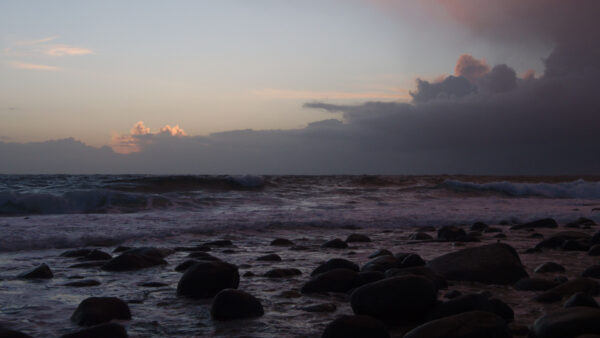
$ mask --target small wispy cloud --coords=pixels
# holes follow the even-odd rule
[[[40,44],[54,40],[58,38],[58,36],[48,36],[50,37],[46,37],[34,40],[25,40],[16,42],[15,45],[23,46]]]
[[[95,54],[91,49],[79,47],[64,45],[54,45],[50,46],[44,50],[44,54],[51,56],[67,56],[82,55]]]
[[[60,68],[59,67],[46,65],[21,62],[15,61],[17,62],[11,62],[10,64],[13,68],[27,70],[36,70],[55,71],[60,70]]]

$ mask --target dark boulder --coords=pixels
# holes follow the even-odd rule
[[[586,293],[580,292],[573,294],[563,305],[564,308],[574,307],[581,306],[597,308],[599,308],[598,304],[593,297]]]
[[[551,280],[539,278],[530,278],[526,277],[516,282],[513,286],[514,290],[525,291],[545,291],[553,288],[559,285],[560,283],[554,280]]]
[[[438,257],[428,262],[426,266],[436,273],[449,280],[453,280],[474,281],[486,284],[512,284],[520,279],[528,276],[515,249],[506,244],[500,243],[492,244],[464,249]]]
[[[237,266],[223,262],[201,262],[191,266],[185,271],[178,284],[177,289],[177,295],[193,298],[209,298],[215,296],[220,290],[232,288],[235,289],[239,286],[239,274]]]
[[[283,278],[301,275],[302,273],[299,269],[293,268],[276,268],[268,271],[264,274],[265,277],[272,278]]]
[[[459,240],[467,236],[465,230],[456,226],[444,226],[438,230],[437,234],[437,238],[438,240],[447,241],[454,241]]]
[[[204,242],[204,246],[205,246],[212,247],[210,246],[216,247],[220,247],[233,246],[233,244],[231,240],[225,240],[221,239],[223,240],[216,240],[205,243]]]
[[[60,254],[61,257],[83,257],[89,254],[92,250],[93,249],[87,249],[83,248],[85,249],[78,249],[68,250]]]
[[[220,261],[220,259],[206,252],[200,251],[197,251],[189,253],[187,257],[192,258],[203,261]]]
[[[600,334],[600,309],[585,307],[569,307],[571,308],[561,309],[543,316],[535,321],[532,327],[533,336],[537,338],[554,338],[575,337],[586,334]]]
[[[104,323],[114,319],[127,320],[131,319],[131,312],[126,302],[114,297],[91,297],[82,301],[72,315],[71,320],[82,326],[88,326]]]
[[[579,292],[583,292],[590,295],[595,296],[600,293],[600,284],[595,280],[587,278],[575,278],[559,285],[540,294],[533,298],[533,300],[544,303],[548,303],[557,302],[564,298]]]
[[[332,270],[313,276],[302,288],[301,293],[332,292],[346,292],[359,286],[361,282],[359,278],[359,274],[355,271],[343,268],[340,268]]]
[[[216,320],[227,320],[259,317],[265,314],[261,303],[259,299],[244,291],[233,289],[224,289],[217,294],[212,302],[211,313],[212,318]]]
[[[591,256],[600,256],[600,244],[596,244],[592,246],[591,246],[589,250],[588,251],[588,255]]]
[[[64,284],[65,286],[76,287],[86,287],[97,286],[101,284],[99,281],[92,279],[81,279],[83,280],[79,280],[72,282],[71,282]]]
[[[580,218],[572,222],[567,223],[564,227],[573,228],[582,228],[594,226],[597,224],[592,220],[587,218],[581,217]]]
[[[443,296],[448,299],[453,299],[462,295],[462,293],[460,291],[456,290],[450,290]]]
[[[359,234],[353,233],[355,234],[351,234],[346,238],[346,242],[348,243],[355,242],[371,242],[371,240],[367,235]]]
[[[400,261],[400,265],[399,268],[405,268],[412,267],[425,266],[426,264],[425,260],[421,258],[418,254],[409,254]]]
[[[120,255],[112,259],[105,264],[101,266],[101,269],[107,271],[130,271],[162,265],[166,265],[168,263],[163,259],[168,253],[166,251],[154,248],[147,248],[136,248],[125,251]]]
[[[438,290],[442,289],[446,289],[448,285],[446,279],[440,275],[434,272],[430,269],[426,267],[409,267],[407,268],[396,268],[388,269],[385,273],[385,277],[391,277],[411,275],[416,275],[424,277],[432,281]]]
[[[190,259],[179,264],[175,267],[175,271],[180,272],[182,272],[186,270],[193,265],[200,262],[198,260]]]
[[[282,261],[281,257],[279,255],[272,253],[274,254],[269,254],[261,256],[256,259],[258,261],[269,261],[273,262],[278,261]]]
[[[566,241],[572,240],[576,241],[590,238],[588,237],[590,236],[585,233],[577,231],[562,231],[552,235],[538,243],[535,247],[537,249],[560,249],[564,247]]]
[[[600,278],[600,264],[595,264],[597,265],[593,265],[585,269],[582,273],[582,277],[586,277],[593,278],[597,279]]]
[[[121,325],[117,323],[106,323],[87,328],[73,333],[63,335],[60,338],[120,338],[126,338],[128,337],[126,329]]]
[[[486,223],[480,222],[475,222],[470,228],[471,231],[482,231],[489,227],[488,226]]]
[[[553,219],[549,218],[545,219],[543,219],[527,223],[520,224],[516,225],[510,227],[511,230],[532,229],[543,228],[557,228],[558,226],[557,222]]]
[[[44,263],[42,263],[42,264],[34,268],[24,272],[18,275],[18,278],[27,279],[49,279],[53,278],[53,274],[50,268]]]
[[[361,269],[361,271],[377,271],[384,272],[389,269],[394,268],[399,268],[401,262],[396,257],[387,255],[383,255],[375,258],[366,263]]]
[[[469,294],[454,298],[445,302],[439,302],[429,313],[427,317],[428,321],[451,316],[465,312],[476,311],[485,311],[495,313],[503,318],[507,322],[514,320],[514,313],[510,307],[500,300],[497,299],[491,300],[483,294]]]
[[[512,337],[510,330],[505,321],[499,316],[491,312],[483,311],[470,311],[428,322],[415,328],[404,335],[404,338],[477,338],[481,337],[508,338]]]
[[[10,329],[0,326],[0,338],[32,338],[32,337],[22,332]]]
[[[328,241],[321,246],[324,248],[328,248],[343,249],[348,248],[348,247],[347,243],[338,238]]]
[[[358,288],[352,293],[350,303],[355,314],[362,315],[368,315],[388,321],[401,322],[410,322],[418,320],[424,317],[431,308],[435,305],[437,296],[437,291],[433,283],[429,280],[421,276],[409,275],[389,278],[364,285]]]
[[[281,238],[277,238],[273,240],[270,243],[271,246],[293,246],[294,244],[293,242],[287,239]]]
[[[557,263],[553,262],[548,262],[542,264],[535,268],[534,272],[537,273],[547,273],[564,272],[566,271],[564,267],[561,265]]]
[[[427,240],[429,241],[434,239],[432,236],[426,233],[422,232],[416,232],[412,234],[409,237],[410,240]]]
[[[359,272],[359,266],[355,263],[351,261],[345,259],[339,258],[333,258],[324,263],[320,265],[314,270],[312,271],[311,276],[317,275],[317,274],[329,271],[334,269],[343,268]]]
[[[500,228],[494,227],[490,227],[486,228],[483,232],[486,233],[500,233],[504,231]]]
[[[111,255],[107,253],[100,250],[94,249],[84,256],[79,258],[79,260],[90,261],[94,261],[109,260],[113,257]]]
[[[393,253],[388,250],[384,249],[380,249],[368,256],[369,259],[375,258],[381,256],[393,256]]]
[[[384,323],[370,316],[356,315],[352,316],[343,316],[333,321],[327,325],[321,337],[326,338],[389,338],[390,336]]]

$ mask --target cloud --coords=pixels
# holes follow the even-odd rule
[[[462,76],[472,81],[482,77],[488,73],[489,73],[490,69],[489,65],[486,64],[485,60],[478,60],[472,56],[468,54],[462,54],[459,58],[456,64],[455,69],[455,76]]]
[[[70,46],[66,45],[54,45],[50,46],[44,50],[44,54],[51,56],[66,56],[85,55],[91,54],[95,53],[91,50],[86,48]]]
[[[386,91],[369,91],[355,92],[333,91],[312,91],[292,90],[266,88],[251,92],[254,96],[265,99],[273,99],[316,100],[339,99],[363,100],[367,99],[408,100],[410,97],[407,90],[401,89],[397,89]]]
[[[60,68],[55,66],[54,66],[39,64],[28,63],[16,61],[15,62],[11,62],[10,65],[14,68],[18,69],[31,70],[55,71],[60,70]]]
[[[410,93],[414,103],[422,103],[437,99],[446,99],[461,98],[477,91],[477,87],[471,83],[468,79],[462,76],[449,76],[440,81],[430,82],[419,79],[416,80],[417,87],[416,91]]]
[[[29,40],[25,40],[16,42],[15,45],[25,46],[26,45],[35,45],[47,42],[52,41],[58,38],[58,36],[48,36],[50,37],[39,38],[41,39]]]
[[[149,134],[150,132],[150,128],[148,128],[144,125],[143,121],[138,121],[138,122],[134,124],[130,131],[131,135],[142,135]]]
[[[167,137],[180,137],[187,136],[184,130],[177,125],[174,126],[166,125],[153,134],[150,129],[151,128],[146,127],[143,121],[139,121],[134,124],[130,131],[130,134],[121,135],[121,134],[114,133],[111,139],[110,146],[116,152],[122,154],[129,154],[143,151],[144,148],[156,140]]]

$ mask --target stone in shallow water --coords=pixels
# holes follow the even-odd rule
[[[491,312],[481,311],[470,311],[428,322],[415,328],[404,335],[404,338],[449,338],[480,337],[508,338],[512,336],[506,322],[499,316]]]
[[[356,234],[351,234],[346,238],[346,242],[348,243],[355,242],[371,242],[371,239],[366,235],[362,234],[358,234],[354,233]]]
[[[211,241],[204,244],[206,246],[212,246],[221,247],[228,246],[232,246],[233,244],[231,240],[214,240],[216,241]]]
[[[79,331],[61,336],[60,338],[120,338],[127,338],[128,336],[125,328],[121,325],[117,323],[106,323],[95,326]]]
[[[437,233],[437,238],[438,240],[449,241],[453,241],[458,240],[467,236],[467,235],[464,229],[454,226],[445,226],[441,228],[440,228]]]
[[[111,255],[107,253],[100,250],[95,249],[91,251],[86,255],[80,258],[80,260],[91,261],[109,260],[113,257]]]
[[[258,317],[263,315],[264,311],[262,306],[260,300],[245,291],[233,289],[224,289],[217,294],[212,302],[211,311],[211,316],[216,320],[227,320]]]
[[[526,277],[516,282],[513,286],[514,290],[527,291],[545,291],[555,287],[561,284],[555,280],[551,280],[539,278],[530,278]]]
[[[575,278],[546,291],[545,292],[534,297],[533,300],[544,303],[550,303],[559,301],[565,297],[567,297],[579,292],[583,292],[593,296],[600,294],[600,284],[595,280],[587,278]]]
[[[186,270],[193,265],[200,262],[200,261],[192,259],[189,259],[179,264],[175,267],[175,271],[180,272],[182,272]]]
[[[6,328],[0,326],[0,338],[32,338],[32,337],[24,333]]]
[[[338,238],[328,241],[321,246],[324,248],[328,248],[343,249],[348,248],[348,247],[347,243]]]
[[[61,257],[83,257],[90,253],[92,250],[93,249],[89,249],[83,248],[85,249],[78,249],[68,250],[60,254]]]
[[[301,290],[302,293],[334,292],[346,292],[358,286],[359,282],[358,277],[358,273],[355,271],[343,268],[338,268],[313,276],[309,281],[305,283]]]
[[[597,279],[600,278],[600,264],[596,264],[589,267],[582,272],[582,277],[586,277],[593,278]]]
[[[430,235],[426,233],[422,232],[416,232],[412,234],[409,237],[410,240],[433,240],[433,237]]]
[[[84,280],[80,280],[72,282],[71,282],[64,284],[65,286],[76,287],[87,287],[96,286],[102,284],[98,281],[93,279],[82,279]]]
[[[562,272],[566,272],[565,268],[561,265],[557,263],[553,262],[547,262],[542,264],[535,268],[534,272],[537,273],[547,273]]]
[[[160,249],[152,248],[134,248],[136,249],[131,249],[124,252],[120,255],[112,259],[102,266],[101,269],[107,271],[128,271],[168,264],[163,258],[169,253]]]
[[[321,337],[324,338],[346,338],[350,337],[357,338],[389,338],[390,336],[384,323],[370,316],[356,315],[352,316],[341,316],[327,325]]]
[[[600,322],[600,309],[588,307],[571,307],[566,309],[562,309],[543,316],[536,320],[532,326],[532,330],[536,338],[552,338],[575,337],[585,334],[600,334],[600,325],[597,324]]]
[[[303,273],[298,269],[294,268],[275,268],[277,269],[272,269],[268,271],[264,274],[265,277],[274,278],[279,278],[290,277],[300,275]]]
[[[89,326],[104,323],[114,319],[127,320],[131,319],[131,312],[126,302],[114,297],[90,297],[81,302],[71,317],[71,320],[82,326]]]
[[[564,308],[574,307],[581,306],[597,308],[600,306],[598,304],[593,297],[588,294],[581,292],[580,292],[571,296],[563,305]]]
[[[42,264],[34,268],[22,273],[18,275],[18,278],[27,279],[49,279],[53,278],[53,274],[50,268],[44,263],[42,263]]]
[[[186,270],[178,283],[177,292],[178,295],[193,298],[209,298],[214,296],[220,291],[224,289],[236,289],[239,284],[239,274],[237,266],[224,262],[216,261],[214,262],[201,262],[193,265]]]
[[[220,259],[206,252],[200,251],[196,251],[198,252],[192,252],[189,254],[188,255],[189,258],[193,258],[204,261],[220,261]]]
[[[316,274],[323,273],[335,269],[339,268],[343,268],[355,271],[359,271],[359,266],[355,263],[351,261],[345,259],[339,258],[333,258],[322,264],[317,267],[316,269],[312,271],[311,276],[318,275]]]
[[[375,258],[381,256],[393,256],[393,253],[388,250],[384,249],[380,249],[370,255],[369,256],[370,259]]]
[[[279,255],[272,253],[274,254],[269,254],[262,256],[259,257],[255,260],[260,261],[282,261],[281,257]]]
[[[511,225],[511,230],[531,229],[542,228],[557,228],[558,226],[557,222],[553,219],[549,218],[545,219],[543,219],[527,223],[520,224],[512,226]]]
[[[292,241],[284,238],[277,238],[273,240],[272,240],[270,244],[272,246],[292,246],[295,244]]]
[[[318,304],[299,308],[302,310],[308,312],[332,312],[336,311],[337,307],[335,303],[325,303],[321,304]]]

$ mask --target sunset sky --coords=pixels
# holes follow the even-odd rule
[[[386,165],[383,154],[374,168],[359,166],[349,171],[417,172],[429,168],[427,163],[405,168],[398,163],[420,162],[432,148],[449,146],[437,129],[457,122],[457,145],[449,152],[433,149],[441,157],[505,151],[539,126],[570,139],[575,129],[584,133],[554,148],[589,147],[585,127],[599,126],[598,105],[585,91],[569,91],[551,87],[549,71],[582,85],[598,72],[598,25],[589,13],[597,13],[598,2],[587,0],[563,1],[556,0],[494,1],[454,0],[394,1],[390,0],[248,1],[1,1],[0,6],[0,142],[6,155],[14,155],[14,149],[47,141],[76,143],[95,151],[106,146],[118,153],[142,153],[166,147],[184,155],[202,148],[213,154],[223,152],[222,144],[241,144],[272,153],[288,153],[287,149],[265,150],[264,145],[287,144],[292,149],[313,147],[309,143],[293,144],[294,132],[304,135],[313,128],[333,128],[320,143],[339,150],[340,163],[351,164],[355,142],[382,150],[377,140],[380,136],[396,158]],[[536,102],[555,108],[541,85],[564,94],[563,103],[580,102],[572,116],[586,118],[581,124],[565,125],[561,111],[541,117]],[[470,150],[467,146],[479,141],[462,140],[466,129],[483,131],[504,124],[508,145],[492,130],[481,134],[491,148]],[[377,124],[373,121],[363,122],[367,116],[393,114],[394,122],[381,124],[390,128],[364,134],[366,127]],[[192,162],[183,172],[228,170],[237,165],[226,161],[211,169]],[[98,171],[140,171],[136,166],[115,164]],[[555,139],[543,133],[530,146],[541,146]],[[526,161],[511,171],[535,171],[538,167]],[[407,111],[415,112],[422,123],[399,118]],[[522,108],[524,112],[521,127],[509,116]],[[471,108],[478,110],[477,118],[458,123]],[[462,170],[454,162],[434,170]],[[247,130],[251,139],[239,140],[237,130]],[[277,172],[287,169],[267,166],[253,169]],[[316,171],[335,172],[337,167],[325,166]],[[19,171],[26,163],[0,171]],[[67,164],[54,170],[76,171]],[[289,160],[296,163],[309,158],[303,157]],[[456,109],[456,119],[446,116]],[[408,135],[417,128],[421,136]],[[593,162],[583,169],[596,168]],[[437,134],[429,140],[422,136]],[[542,162],[552,160],[545,155]]]

